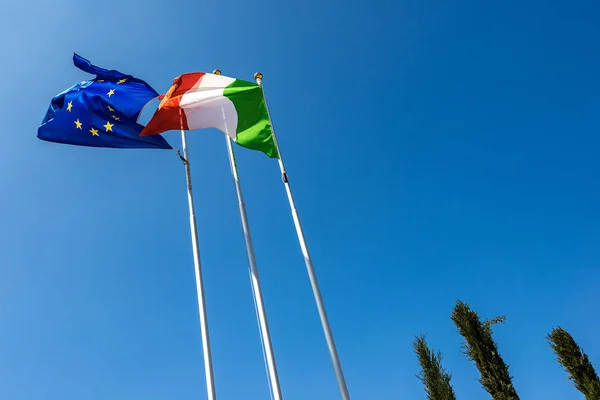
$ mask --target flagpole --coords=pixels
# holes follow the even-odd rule
[[[266,311],[259,276],[248,219],[245,204],[243,198],[234,151],[231,138],[225,135],[232,176],[234,181],[238,202],[239,211],[242,225],[248,261],[252,289],[255,302],[255,306],[258,317],[259,329],[265,354],[271,390],[274,400],[282,400],[282,396],[278,374],[276,366],[270,333],[267,320]],[[221,75],[221,70],[214,70],[213,73],[217,75]]]
[[[188,199],[190,218],[190,225],[195,271],[196,284],[200,321],[206,383],[207,388],[208,400],[216,400],[210,341],[208,327],[207,314],[204,295],[204,287],[203,282],[199,248],[197,228],[193,197],[191,175],[185,130],[181,130],[183,157],[180,156],[185,166]]]
[[[333,365],[342,399],[345,400],[350,400],[350,398],[341,365],[328,319],[315,272],[298,212],[295,203],[288,177],[279,147],[266,100],[264,96],[269,120],[273,134],[274,143],[278,153],[278,161],[287,195],[298,239],[304,258],[315,300]],[[262,82],[263,75],[258,71],[254,77],[264,94]]]

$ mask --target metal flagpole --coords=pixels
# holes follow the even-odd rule
[[[203,283],[199,249],[197,227],[194,207],[190,167],[187,146],[185,130],[181,130],[183,156],[179,155],[185,166],[186,179],[190,218],[190,224],[195,271],[197,295],[200,320],[205,372],[208,400],[215,400],[216,398],[209,333],[208,328],[207,314],[204,295],[204,287]]]
[[[273,134],[274,141],[278,154],[278,161],[287,195],[300,246],[302,251],[317,307],[332,361],[340,391],[343,400],[350,400],[349,394],[342,369],[323,301],[316,276],[299,216],[291,189],[288,177],[279,147],[265,96],[265,107],[266,107]],[[254,77],[264,94],[264,90],[262,84],[263,75],[258,71]]]
[[[225,134],[232,176],[235,184],[238,201],[240,215],[243,231],[250,273],[251,285],[255,301],[255,305],[258,316],[259,328],[266,358],[268,372],[272,394],[275,400],[281,400],[282,396],[270,334],[259,276],[255,256],[245,205],[243,198],[234,151],[231,138]],[[217,75],[222,74],[218,69],[212,72]]]

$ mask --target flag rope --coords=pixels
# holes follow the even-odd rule
[[[260,336],[261,344],[263,359],[265,370],[267,377],[269,374],[269,370],[268,366],[266,350],[264,340],[261,334]],[[258,307],[255,292],[256,291],[252,290],[253,301],[255,306],[255,314],[258,326],[260,326],[260,319],[258,311]],[[268,385],[270,397],[271,400],[274,400],[274,394],[271,385]],[[248,272],[253,290],[254,286],[252,279],[252,274],[249,269]]]

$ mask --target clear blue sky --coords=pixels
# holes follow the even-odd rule
[[[0,158],[0,399],[203,399],[205,391],[183,167],[173,151],[92,149],[41,142],[35,133],[53,95],[89,76],[72,67],[73,51],[102,66],[138,76],[163,93],[178,73],[221,69],[225,74],[250,80],[257,69],[264,73],[266,92],[312,252],[352,399],[425,399],[411,345],[413,335],[427,332],[430,343],[443,352],[459,399],[489,398],[477,382],[478,372],[459,351],[461,340],[449,317],[456,298],[467,302],[484,317],[507,314],[507,323],[496,328],[496,337],[522,399],[582,399],[558,366],[544,337],[556,324],[568,329],[600,369],[600,323],[596,317],[600,296],[600,158],[600,63],[597,1],[466,1],[450,4],[442,0],[261,2],[227,1],[8,1],[0,16],[2,43],[2,142]],[[210,130],[189,135],[218,399],[268,399],[268,392],[233,187],[222,133]],[[237,153],[284,396],[288,400],[327,400],[340,398],[275,160],[240,148]],[[170,132],[164,136],[178,148],[178,133]]]

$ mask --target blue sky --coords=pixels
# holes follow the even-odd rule
[[[12,399],[205,399],[205,391],[183,167],[172,151],[91,149],[41,142],[35,133],[53,96],[88,76],[72,66],[73,51],[102,66],[138,76],[163,93],[178,73],[219,69],[225,74],[249,80],[257,69],[264,73],[267,96],[310,246],[352,399],[425,399],[411,345],[414,334],[427,333],[430,344],[442,351],[459,399],[489,398],[477,382],[478,372],[460,352],[461,340],[449,317],[456,298],[465,301],[486,318],[505,313],[509,319],[494,332],[522,399],[583,399],[567,380],[543,337],[557,324],[569,330],[600,369],[600,324],[595,317],[599,303],[600,219],[599,159],[600,103],[599,5],[593,1],[464,1],[454,5],[440,0],[260,2],[108,1],[101,3],[78,1],[35,1],[6,3],[0,16],[0,33],[3,37],[0,168],[0,398]],[[218,399],[267,399],[268,393],[236,202],[222,134],[211,130],[190,133],[189,140]],[[330,400],[339,394],[275,160],[238,147],[237,155],[285,400]],[[179,134],[169,131],[164,137],[178,148]]]

